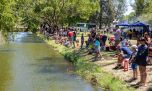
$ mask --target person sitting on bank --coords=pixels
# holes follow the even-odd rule
[[[121,47],[119,50],[118,56],[118,60],[117,65],[114,69],[118,69],[123,68],[123,63],[124,59],[129,59],[132,53],[132,51],[128,48],[130,47]]]
[[[116,32],[114,33],[115,39],[115,47],[117,47],[120,42],[121,32],[121,31],[117,25],[116,27]]]
[[[70,41],[67,40],[69,39],[65,39],[64,44],[64,46],[69,47],[70,47]]]

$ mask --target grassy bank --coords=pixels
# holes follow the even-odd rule
[[[82,56],[81,52],[86,50],[76,50],[71,48],[67,48],[61,45],[57,44],[56,44],[54,40],[47,40],[43,35],[39,34],[37,35],[44,39],[46,43],[47,43],[53,47],[57,50],[67,59],[74,64],[74,65],[76,69],[76,73],[85,79],[91,82],[92,84],[100,86],[106,90],[103,91],[134,91],[134,89],[127,87],[127,86],[124,82],[120,80],[116,77],[115,77],[110,73],[106,72],[106,70],[102,70],[102,67],[97,65],[98,64],[95,64],[91,62],[89,62],[89,60]]]

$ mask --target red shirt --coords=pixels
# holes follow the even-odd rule
[[[112,35],[109,39],[110,42],[114,41],[115,39],[114,35],[113,37]]]
[[[68,34],[69,37],[73,37],[74,34],[71,30]]]

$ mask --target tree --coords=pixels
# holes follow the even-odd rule
[[[140,17],[140,19],[141,19],[151,24],[152,24],[152,1],[150,0],[148,0],[146,3],[146,4]]]
[[[15,3],[14,7],[13,8],[14,11],[17,18],[17,25],[22,26],[28,29],[25,30],[30,30],[34,32],[35,31],[36,31],[40,23],[40,15],[35,12],[34,10],[36,6],[36,4],[38,1],[39,0],[32,1],[34,0],[16,0]]]
[[[131,12],[130,14],[123,17],[124,20],[128,20],[128,22],[134,22],[134,20],[136,20],[135,12]]]
[[[104,23],[106,26],[110,26],[111,22],[112,23],[116,18],[117,20],[122,18],[124,13],[126,10],[125,6],[126,8],[125,0],[100,0],[99,4],[100,2],[100,11],[98,16],[100,17],[98,17],[99,23],[100,27],[99,25],[100,29]]]
[[[147,0],[135,0],[135,2],[133,6],[136,13],[136,15],[138,18],[141,14],[142,16],[142,14],[147,2]]]
[[[55,0],[55,2],[48,1],[46,6],[42,8],[43,16],[52,23],[57,25],[58,24],[68,24],[70,25],[71,23],[75,23],[80,21],[83,20],[85,21],[89,19],[89,17],[97,11],[99,7],[97,6],[99,6],[97,1],[95,0],[96,1],[86,0],[68,0],[70,1],[62,0]]]
[[[39,26],[42,22],[47,22],[50,26],[59,25],[70,25],[79,22],[83,21],[86,22],[88,21],[90,16],[94,15],[99,9],[99,4],[98,0],[1,0],[0,3],[0,29],[9,31],[13,29],[18,26],[19,26],[27,28],[27,30],[36,31]]]
[[[14,1],[12,0],[0,0],[0,31],[4,31],[3,32],[7,31],[11,31],[12,30],[15,23],[15,17],[11,8],[14,3]]]
[[[126,12],[126,6],[127,8],[126,4],[126,0],[113,0],[113,2],[112,2],[114,7],[115,15],[116,19],[118,20],[122,18],[124,13]]]
[[[95,13],[98,9],[99,8],[99,4],[97,0],[33,0],[16,0],[16,2],[14,8],[14,12],[17,12],[17,16],[19,17],[18,22],[20,24],[23,26],[27,27],[27,29],[31,30],[35,30],[41,22],[47,22],[50,26],[61,25],[70,25],[74,23],[82,21],[86,21],[90,19],[88,18]]]

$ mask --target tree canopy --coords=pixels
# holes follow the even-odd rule
[[[13,0],[0,0],[0,30],[5,30],[10,31],[14,25],[15,23],[15,17],[13,13],[14,13],[12,9],[11,9],[13,4],[15,3],[11,1]]]
[[[133,16],[128,19],[132,19],[130,18],[135,17],[139,20],[150,23],[151,25],[152,23],[152,0],[135,0],[135,3],[132,5],[135,11],[134,16],[132,12],[129,16]]]
[[[152,1],[150,0],[148,1],[147,1],[146,5],[142,13],[141,18],[141,19],[146,21],[151,24],[152,24]]]
[[[51,26],[56,25],[62,25],[62,26],[66,24],[71,25],[69,24],[75,23],[79,21],[87,21],[91,15],[95,13],[99,8],[98,1],[96,0],[33,0],[15,0],[15,4],[14,9],[16,13],[17,11],[17,16],[20,18],[18,19],[21,24],[22,25],[26,26],[28,29],[32,30],[36,30],[36,29],[40,23],[45,21],[46,22]]]
[[[102,17],[97,17],[104,14],[105,11],[107,15],[106,15],[110,21],[107,23],[111,23],[114,19],[119,18],[122,16],[125,10],[125,0],[107,0],[107,4],[105,7],[101,7],[101,5],[100,1],[103,1],[101,0],[0,0],[0,30],[3,31],[10,31],[18,27],[25,27],[28,29],[26,30],[36,31],[39,26],[42,22],[46,22],[51,26],[58,25],[62,26],[67,25],[72,25],[78,22],[89,22],[90,18],[90,17],[94,16],[93,20],[94,19],[97,19],[97,21]]]
[[[126,8],[126,0],[100,0],[100,6],[99,19],[98,19],[100,24],[100,28],[103,24],[106,25],[110,26],[111,23],[115,20],[120,20],[123,16],[124,12],[125,14]]]

